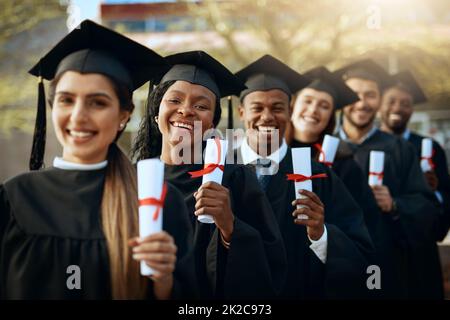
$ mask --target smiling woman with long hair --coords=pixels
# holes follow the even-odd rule
[[[116,144],[134,108],[132,94],[134,90],[144,84],[151,75],[167,68],[165,60],[154,52],[121,35],[87,20],[56,45],[30,72],[34,75],[51,80],[49,100],[52,110],[52,120],[57,138],[63,149],[62,157],[55,158],[53,166],[42,170],[45,141],[45,101],[43,87],[40,83],[38,114],[30,166],[34,171],[17,176],[0,185],[0,298],[7,299],[141,299],[147,298],[166,299],[179,293],[184,284],[183,276],[188,270],[188,246],[190,242],[190,226],[186,217],[186,209],[180,193],[170,184],[164,203],[163,231],[142,239],[136,237],[139,232],[136,169]],[[139,264],[142,260],[155,271],[151,279],[140,275]]]

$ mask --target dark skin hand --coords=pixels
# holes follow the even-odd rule
[[[234,215],[231,209],[230,194],[229,190],[225,187],[214,182],[207,182],[200,187],[194,194],[196,201],[194,214],[198,216],[203,214],[207,214],[212,216],[217,227],[220,231],[225,241],[230,242],[234,227]]]
[[[301,205],[306,206],[299,209],[295,209],[292,214],[295,218],[294,223],[299,225],[303,225],[307,227],[307,231],[309,238],[315,241],[319,240],[322,236],[324,232],[324,205],[316,194],[312,192],[305,190],[300,190],[299,193],[300,194],[307,197],[303,199],[297,199],[292,202],[293,206]],[[308,219],[298,219],[297,216],[301,214],[308,215]]]
[[[437,176],[435,172],[433,171],[429,171],[424,173],[426,179],[428,183],[428,184],[433,191],[436,191],[438,186],[439,181]]]

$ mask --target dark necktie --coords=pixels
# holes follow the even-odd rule
[[[265,174],[259,174],[258,176],[257,174],[258,181],[261,187],[265,192],[266,190],[271,178],[271,175]],[[270,160],[266,159],[257,159],[256,166],[256,168],[268,168],[272,165],[271,164]],[[266,173],[268,172],[263,172]]]

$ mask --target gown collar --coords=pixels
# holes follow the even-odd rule
[[[65,160],[60,157],[55,157],[53,162],[53,166],[60,169],[67,170],[76,170],[89,171],[102,169],[106,167],[108,162],[107,160],[98,163],[92,164],[82,164],[71,162]]]

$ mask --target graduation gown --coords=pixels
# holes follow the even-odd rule
[[[91,171],[65,170],[52,167],[41,171],[35,171],[14,177],[0,186],[0,298],[5,299],[111,299],[111,291],[107,244],[102,230],[100,209],[105,177],[106,168]],[[164,207],[163,228],[174,237],[178,250],[173,293],[175,298],[190,296],[193,284],[193,263],[190,251],[191,233],[189,222],[186,218],[186,209],[181,194],[174,187],[169,185]],[[68,289],[66,282],[71,273],[65,273],[70,265],[79,266],[81,277],[81,289]],[[149,298],[154,298],[151,279],[149,282]]]
[[[384,247],[394,270],[394,275],[390,279],[395,298],[415,298],[438,299],[443,298],[442,278],[437,247],[435,241],[437,219],[440,214],[440,208],[434,195],[428,186],[421,171],[417,157],[413,148],[408,142],[378,130],[374,134],[359,145],[349,143],[353,150],[355,159],[362,169],[367,178],[369,174],[369,159],[371,150],[385,151],[385,157],[383,185],[387,186],[397,205],[397,211],[393,214],[383,214],[382,219],[386,233],[385,237],[386,243]]]
[[[382,214],[378,206],[371,189],[368,184],[368,178],[357,163],[353,158],[353,152],[349,144],[344,141],[340,140],[338,148],[332,168],[336,175],[340,178],[351,195],[363,212],[366,225],[375,249],[374,253],[369,262],[372,264],[379,265],[381,270],[383,270],[383,277],[381,277],[381,290],[373,290],[373,296],[385,298],[394,297],[391,286],[393,274],[389,256],[385,255],[386,249],[385,247],[389,241],[386,237],[386,232],[384,224],[382,222]],[[290,147],[311,147],[313,159],[318,159],[319,153],[317,149],[312,145],[293,140]]]
[[[441,241],[444,239],[448,232],[450,225],[450,176],[448,172],[447,160],[446,157],[445,152],[437,142],[433,140],[433,148],[434,154],[432,158],[435,168],[434,170],[438,178],[438,183],[437,190],[441,194],[443,201],[442,205],[443,209],[442,214],[439,219],[438,227],[436,236],[436,240]],[[411,132],[408,140],[414,147],[419,158],[421,157],[422,141],[425,137],[415,133]]]
[[[286,179],[286,175],[293,172],[291,151],[289,147],[286,156],[280,163],[277,174],[271,176],[267,187],[266,193],[278,222],[284,241],[288,258],[288,275],[282,294],[282,298],[297,299],[314,299],[325,298],[336,299],[368,297],[366,282],[368,276],[366,270],[373,255],[373,245],[364,222],[362,211],[355,202],[339,178],[327,167],[316,162],[312,162],[312,174],[327,173],[328,179],[313,179],[313,191],[318,195],[325,207],[325,224],[328,236],[327,257],[325,265],[309,247],[311,243],[308,238],[306,227],[295,224],[292,214],[294,210],[292,202],[295,198],[295,183]]]
[[[206,224],[198,222],[194,214],[195,208],[195,199],[192,194],[201,186],[202,178],[192,179],[187,172],[201,170],[204,165],[166,165],[165,170],[166,179],[175,185],[183,194],[194,229],[194,245],[197,275],[203,298],[228,298],[241,299],[271,298],[279,293],[284,282],[287,268],[286,255],[281,235],[267,199],[262,191],[254,174],[242,165],[225,165],[222,185],[229,189],[232,209],[235,219],[230,249],[225,249],[221,242],[218,230],[214,224]]]

